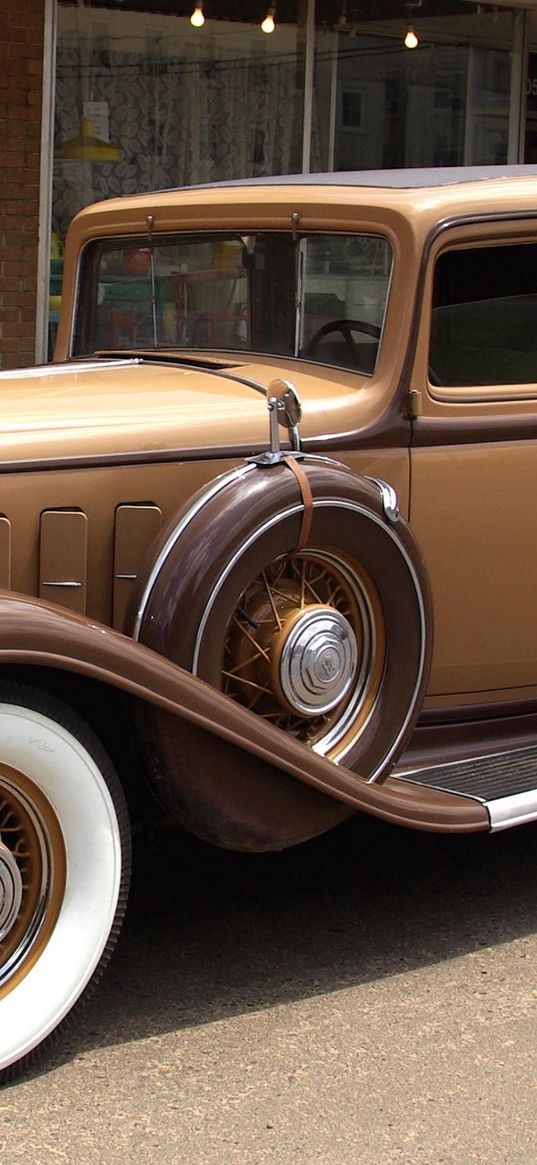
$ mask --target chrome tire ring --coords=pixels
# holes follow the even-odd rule
[[[23,895],[23,880],[22,873],[13,853],[0,842],[0,943],[6,940],[15,923],[20,911]]]
[[[37,944],[47,940],[43,930],[50,931],[57,918],[58,906],[65,888],[65,851],[61,830],[52,807],[43,797],[38,787],[22,773],[1,765],[0,770],[0,997],[10,978],[24,969]]]

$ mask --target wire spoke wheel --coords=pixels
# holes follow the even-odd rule
[[[271,722],[322,752],[334,756],[347,739],[361,730],[376,697],[382,674],[385,646],[385,632],[381,604],[370,576],[355,562],[338,551],[311,549],[293,556],[284,556],[261,571],[242,593],[229,622],[224,644],[221,685],[224,692]]]
[[[66,860],[64,842],[56,815],[36,786],[20,774],[4,766],[0,771],[0,998],[8,993],[35,962],[47,941],[57,919],[65,887]]]

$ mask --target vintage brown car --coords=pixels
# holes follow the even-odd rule
[[[0,374],[0,1076],[6,1080],[44,1045],[103,971],[124,913],[129,871],[129,822],[159,814],[217,845],[246,850],[279,849],[315,836],[358,810],[413,828],[447,832],[496,831],[537,817],[537,624],[534,613],[537,573],[531,509],[537,483],[537,169],[509,168],[340,174],[246,181],[119,199],[83,210],[69,229],[55,364]]]

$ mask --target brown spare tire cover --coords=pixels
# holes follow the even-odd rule
[[[195,496],[165,531],[147,574],[126,630],[148,646],[196,674],[329,758],[375,781],[385,776],[401,751],[419,713],[428,676],[431,647],[431,609],[424,567],[408,527],[401,519],[395,525],[384,515],[379,486],[330,460],[309,458],[299,461],[312,493],[308,543],[297,551],[303,525],[305,492],[285,462],[266,468],[250,462],[212,482]],[[181,822],[208,840],[240,849],[280,848],[315,835],[347,816],[350,809],[154,708],[146,708],[141,716],[142,736],[156,792]]]

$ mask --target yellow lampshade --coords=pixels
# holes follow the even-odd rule
[[[92,120],[82,117],[78,134],[64,142],[56,153],[56,157],[63,160],[78,160],[99,163],[122,161],[123,151],[96,136]]]

